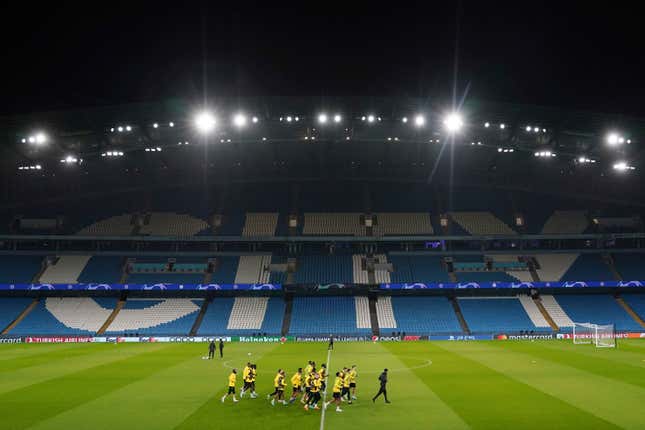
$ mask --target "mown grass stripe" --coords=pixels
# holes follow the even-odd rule
[[[92,400],[157,372],[173,364],[168,359],[168,355],[176,346],[149,345],[147,351],[136,356],[136,359],[131,356],[125,358],[71,373],[66,375],[5,393],[0,396],[0,415],[3,429],[19,430],[27,428],[38,422],[54,416],[69,409]]]
[[[514,351],[514,342],[507,342],[503,351],[487,342],[462,343],[442,344],[441,348],[467,358],[495,371],[582,410],[625,429],[642,430],[644,422],[642,415],[642,405],[645,398],[645,389],[584,371],[571,366],[563,365],[530,354]],[[577,424],[577,428],[589,428],[573,420],[571,424]],[[620,366],[616,364],[616,372],[621,371]],[[616,405],[620,405],[620,413],[617,413]]]
[[[63,348],[55,349],[50,349],[37,354],[32,354],[16,357],[1,361],[0,374],[5,373],[13,372],[19,369],[37,366],[61,360],[67,360],[90,355],[98,353],[97,349],[101,348],[108,350],[113,347],[110,345],[100,345],[98,347],[87,347],[87,345],[81,345],[77,344],[72,348],[65,348],[64,345],[58,345]]]
[[[391,352],[401,356],[403,361],[412,364],[408,356],[424,354],[432,360],[432,366],[414,369],[415,374],[473,429],[512,429],[516,428],[541,430],[548,429],[610,429],[618,427],[610,422],[588,413],[563,401],[557,397],[545,393],[529,385],[516,380],[492,368],[485,366],[465,355],[452,351],[451,345],[434,343],[392,344],[387,346]],[[428,426],[434,428],[432,420],[428,419]]]

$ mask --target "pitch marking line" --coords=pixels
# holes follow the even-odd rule
[[[330,365],[331,349],[328,349],[326,368],[325,389],[323,392],[322,407],[320,425],[320,430],[324,430],[324,423],[326,411],[325,402],[326,404],[326,397],[328,386],[327,382],[328,382],[329,373]]]

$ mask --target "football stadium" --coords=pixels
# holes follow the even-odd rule
[[[645,118],[639,17],[608,6],[597,13],[590,4],[487,4],[463,1],[442,5],[344,7],[336,13],[326,4],[315,14],[287,6],[191,5],[133,2],[125,8],[109,3],[74,8],[71,4],[7,5],[5,79],[0,80],[0,327],[0,430],[167,430],[248,429],[613,430],[645,430]]]
[[[644,428],[645,372],[645,309],[642,205],[637,146],[645,121],[521,106],[465,103],[458,112],[444,112],[413,100],[384,99],[362,107],[357,99],[336,99],[323,108],[305,99],[245,99],[245,110],[226,110],[226,99],[216,109],[195,111],[179,101],[84,111],[99,128],[87,129],[74,111],[63,111],[13,119],[14,141],[3,160],[15,170],[6,179],[0,258],[0,386],[2,429],[49,428],[125,428],[238,428],[241,422],[266,428],[356,428],[367,425],[383,428],[403,424],[413,428]],[[388,368],[386,394],[375,399],[383,370]]]

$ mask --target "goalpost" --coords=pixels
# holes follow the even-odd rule
[[[601,325],[592,323],[574,323],[573,328],[573,344],[589,344],[593,343],[597,348],[616,347],[616,339],[614,325],[612,324]]]

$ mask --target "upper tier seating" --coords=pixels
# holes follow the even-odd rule
[[[39,282],[44,283],[77,283],[79,277],[83,271],[91,256],[87,255],[67,255],[63,256],[60,256],[55,263],[47,267],[40,277]]]
[[[369,278],[368,271],[362,268],[362,261],[366,258],[366,254],[355,254],[352,256],[353,268],[353,273],[354,283],[359,284],[369,284]],[[375,270],[374,272],[375,282],[379,284],[382,283],[391,283],[390,272],[386,270]],[[373,257],[379,264],[384,264],[388,263],[386,254],[378,254]]]
[[[491,255],[484,256],[492,259],[494,266],[499,266],[504,265],[510,263],[515,264],[517,263],[526,268],[526,263],[520,263],[519,260],[518,255],[504,254],[491,254]],[[506,274],[517,280],[521,282],[532,282],[533,279],[529,270],[511,270],[512,268],[506,270]]]
[[[42,268],[43,260],[43,256],[18,256],[4,255],[0,257],[0,283],[16,284],[17,283],[31,283]]]
[[[290,328],[290,333],[294,335],[311,335],[318,334],[327,336],[330,334],[337,335],[368,334],[372,331],[367,328],[357,328],[357,322],[355,301],[353,297],[295,297],[293,300],[292,314]]]
[[[629,293],[625,294],[620,295],[623,299],[641,319],[645,319],[645,294],[640,294]]]
[[[297,258],[297,269],[294,275],[296,283],[317,283],[321,284],[338,283],[352,283],[353,277],[353,268],[352,259],[347,255],[305,255]]]
[[[379,319],[379,327],[383,335],[387,335],[388,330],[402,331],[410,335],[422,335],[454,333],[462,333],[461,328],[450,301],[444,297],[396,297],[379,297],[377,304],[377,315]],[[394,322],[387,314],[388,308],[387,303],[390,299],[394,315]]]
[[[92,256],[89,260],[77,278],[79,283],[119,283],[123,273],[123,266],[124,258],[117,256]]]
[[[116,304],[117,300],[113,298],[104,298],[100,299],[88,298],[80,298],[76,297],[70,298],[49,297],[41,300],[39,304],[12,330],[10,334],[19,335],[93,335],[103,325],[111,313]]]
[[[412,255],[405,255],[391,254],[388,256],[389,262],[393,264],[393,271],[390,275],[392,282],[397,283],[428,282],[452,282],[446,269],[442,264],[443,258],[438,256]]]
[[[259,297],[245,298],[215,297],[209,305],[197,333],[199,335],[250,335],[254,333],[267,333],[267,335],[280,335],[285,306],[282,298],[265,298]],[[261,327],[257,326],[258,321],[262,322]],[[247,316],[251,319],[245,322]],[[262,313],[262,320],[258,319]]]
[[[516,282],[516,279],[505,272],[501,271],[474,271],[470,272],[455,272],[455,275],[459,283],[468,283],[473,282],[477,283],[484,282]]]
[[[366,236],[366,227],[360,223],[361,213],[305,213],[302,235],[345,235]]]
[[[274,236],[276,231],[279,217],[279,213],[246,213],[245,223],[242,232],[242,236],[248,237],[261,236]]]
[[[270,272],[264,269],[269,266],[271,259],[271,255],[244,255],[240,256],[237,270],[235,280],[234,279],[235,284],[242,284],[265,283],[269,283]]]
[[[586,211],[568,210],[564,211],[560,210],[556,210],[547,220],[542,229],[542,234],[581,234],[586,230],[589,224]]]
[[[560,280],[578,257],[578,254],[540,254],[538,255],[533,255],[540,268],[536,270],[540,280],[546,282],[560,281]]]
[[[475,235],[513,235],[517,233],[490,212],[451,212],[450,215],[453,220],[469,233]]]
[[[612,296],[604,294],[582,294],[568,295],[563,294],[555,296],[556,300],[572,320],[577,323],[614,324],[617,331],[624,330],[641,330],[642,328],[617,302]]]
[[[203,299],[143,299],[134,298],[128,299],[105,333],[114,334],[131,333],[162,335],[188,335],[202,304]]]
[[[134,217],[130,214],[124,214],[111,217],[94,223],[81,229],[77,234],[81,235],[96,236],[112,235],[115,236],[124,236],[131,235],[134,229],[134,225],[132,223]]]
[[[150,216],[148,224],[141,225],[140,234],[147,235],[174,236],[182,237],[195,235],[201,231],[209,228],[208,223],[202,220],[187,214],[181,214],[165,212],[152,212]]]
[[[634,254],[618,253],[613,254],[614,265],[616,269],[621,276],[623,280],[640,280],[645,277],[645,254],[637,253]]]
[[[216,260],[216,267],[214,272],[212,273],[211,280],[212,283],[223,284],[233,284],[235,280],[239,262],[239,257],[235,256],[218,256]]]
[[[459,303],[463,315],[471,332],[476,333],[517,332],[521,330],[539,330],[544,331],[544,328],[536,327],[531,320],[524,309],[518,298],[514,297],[485,297],[469,298],[463,297],[459,298]]]
[[[161,273],[135,273],[129,274],[126,280],[128,284],[185,284],[200,284],[204,282],[204,274],[195,274],[163,272]]]
[[[29,298],[0,298],[0,333],[21,314],[33,300]]]
[[[375,214],[377,221],[373,228],[373,234],[376,236],[391,235],[432,235],[434,232],[429,213],[394,213],[383,212]]]
[[[602,281],[613,280],[614,276],[605,262],[604,262],[599,254],[580,254],[578,257],[569,268],[562,276],[559,280],[566,281]]]

